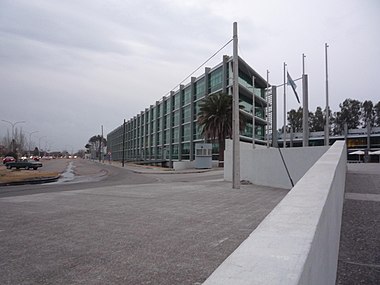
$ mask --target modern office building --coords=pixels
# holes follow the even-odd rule
[[[195,160],[195,143],[204,142],[197,120],[200,103],[205,96],[219,92],[232,95],[232,77],[233,72],[232,57],[224,55],[221,63],[212,68],[205,68],[205,73],[196,78],[192,77],[189,83],[179,86],[178,90],[170,92],[170,95],[162,98],[154,104],[119,126],[107,135],[108,145],[108,151],[112,153],[112,160],[123,160],[123,148],[125,161],[135,161],[158,162],[171,166],[174,161]],[[267,81],[262,77],[242,59],[239,57],[239,68],[238,73],[240,105],[244,106],[242,113],[249,118],[248,121],[252,122],[253,104],[253,92],[254,90],[255,110],[254,114],[255,122],[255,143],[265,144],[266,118],[267,101],[266,94]],[[252,123],[247,123],[241,134],[241,140],[252,141]],[[218,159],[218,145],[214,143],[212,152],[214,160]],[[252,78],[255,77],[253,89]]]

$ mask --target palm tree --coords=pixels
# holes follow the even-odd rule
[[[219,145],[219,161],[224,161],[225,139],[232,137],[232,103],[233,101],[232,96],[222,93],[216,93],[205,97],[200,104],[200,110],[197,121],[202,128],[202,135],[205,139],[210,140],[213,142],[218,141]],[[244,116],[240,113],[239,119],[240,123],[240,131],[244,128],[246,120]],[[238,106],[242,109],[244,106]]]

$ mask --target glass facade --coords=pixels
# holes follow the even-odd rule
[[[232,81],[229,77],[232,73],[232,58],[225,56],[222,63],[211,69],[206,69],[204,74],[194,79],[185,86],[165,97],[126,122],[124,153],[126,161],[139,161],[143,160],[154,161],[192,160],[196,157],[194,151],[196,142],[204,142],[201,129],[197,122],[200,103],[204,97],[210,94],[223,91],[232,95]],[[261,99],[267,83],[261,78],[261,85],[253,90],[256,97],[255,116],[255,131],[257,138],[264,140],[265,126],[265,114],[266,102]],[[123,124],[108,134],[108,148],[114,160],[121,160],[123,149]],[[239,85],[252,90],[252,75],[253,70],[249,67],[251,71],[249,73],[239,70]],[[252,97],[240,93],[240,103],[252,119]],[[240,134],[243,136],[252,137],[252,124],[248,123]],[[213,142],[213,159],[218,159],[218,144]]]

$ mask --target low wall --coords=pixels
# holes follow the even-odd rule
[[[335,284],[339,246],[342,212],[344,196],[346,169],[346,151],[345,142],[337,141],[311,168],[276,207],[239,247],[220,265],[204,283],[204,285],[245,284],[291,284],[323,285]]]
[[[173,161],[173,169],[177,171],[182,170],[190,169],[194,169],[195,167],[195,161]],[[214,168],[218,167],[218,161],[212,161],[212,168]]]
[[[268,148],[257,145],[255,149],[252,149],[252,144],[240,142],[240,164],[241,180],[247,180],[254,184],[272,187],[291,189],[302,177],[313,164],[326,152],[329,147],[322,146],[318,147],[287,148],[283,149],[273,148]],[[232,181],[232,140],[226,140],[225,160],[224,169],[224,179],[227,181]]]
[[[173,169],[177,171],[181,170],[190,169],[191,169],[195,167],[194,165],[194,161],[173,161]]]

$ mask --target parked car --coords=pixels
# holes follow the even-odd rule
[[[6,164],[8,162],[15,162],[16,161],[14,157],[10,156],[6,156],[3,160],[3,164]]]
[[[14,162],[8,162],[5,164],[7,169],[11,169],[14,168],[18,169],[22,168],[27,169],[25,170],[32,169],[37,170],[38,168],[43,166],[42,163],[34,161],[29,161],[25,159],[25,160]]]

